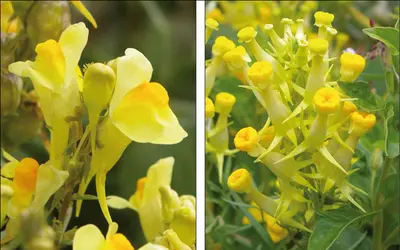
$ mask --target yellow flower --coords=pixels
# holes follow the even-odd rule
[[[265,222],[265,227],[269,234],[273,242],[276,243],[286,238],[289,234],[289,233],[286,229],[281,227],[278,223],[275,218],[261,210],[259,208],[255,202],[251,202],[251,205],[255,207],[248,208],[248,212],[260,223]],[[250,224],[249,218],[245,216],[242,220],[242,223],[246,225]]]
[[[225,53],[223,57],[224,60],[227,64],[230,69],[230,70],[234,71],[238,69],[242,69],[247,63],[251,61],[251,60],[244,47],[242,46],[237,46],[237,47]]]
[[[13,63],[9,65],[9,71],[17,75],[30,78],[39,97],[42,111],[47,126],[51,128],[51,149],[50,156],[53,167],[59,169],[63,169],[65,151],[68,145],[69,131],[69,126],[65,118],[70,116],[74,117],[76,109],[80,104],[80,99],[77,80],[76,69],[83,49],[86,45],[88,38],[88,30],[83,22],[69,26],[61,35],[59,41],[49,40],[36,46],[36,52],[37,54],[35,62],[30,61]]]
[[[342,111],[343,115],[347,117],[349,115],[356,111],[357,109],[356,105],[353,102],[349,101],[344,101],[343,104]]]
[[[259,137],[260,135],[259,141],[260,139],[260,143],[264,148],[268,148],[272,142],[276,134],[275,129],[276,128],[272,125],[266,128],[266,129],[261,131]],[[278,149],[280,144],[280,142],[277,147]]]
[[[308,45],[310,49],[311,52],[318,55],[323,56],[327,52],[328,48],[329,45],[327,41],[321,38],[313,38],[308,41]]]
[[[104,237],[99,229],[95,225],[91,224],[86,225],[79,228],[76,232],[73,241],[73,250],[134,250],[134,248],[129,241],[124,235],[120,233],[116,233],[118,229],[118,225],[115,223],[111,223],[109,227],[106,237]]]
[[[331,27],[331,25],[334,19],[334,15],[326,12],[318,11],[314,14],[315,21],[315,25],[318,27],[324,26],[327,27]]]
[[[255,63],[249,68],[248,72],[248,76],[252,82],[262,88],[266,86],[263,85],[270,83],[268,81],[270,80],[273,73],[272,65],[269,62],[265,61],[259,61]]]
[[[344,47],[344,45],[346,45],[348,43],[349,39],[349,35],[348,35],[345,33],[339,32],[336,36],[336,47],[340,49]]]
[[[207,18],[206,21],[206,34],[205,36],[206,40],[205,38],[206,42],[205,40],[206,44],[209,39],[211,35],[214,30],[218,30],[219,23],[218,25],[218,23],[215,19],[211,18]]]
[[[313,101],[317,112],[321,114],[330,114],[336,111],[340,106],[340,96],[338,91],[332,88],[320,88],[316,93]]]
[[[351,133],[353,133],[357,136],[359,137],[366,133],[374,126],[376,122],[376,118],[374,114],[371,114],[363,112],[353,112],[351,115],[351,129]]]
[[[257,146],[258,142],[258,135],[257,131],[253,128],[252,127],[248,127],[246,128],[242,128],[236,135],[234,139],[234,143],[236,148],[242,151],[246,151],[246,152],[254,150]]]
[[[341,65],[340,72],[341,76],[340,80],[343,81],[347,82],[351,82],[355,81],[364,69],[365,67],[366,62],[364,58],[357,54],[354,54],[346,52],[341,55],[340,60]]]
[[[236,101],[236,99],[233,95],[226,92],[221,92],[216,95],[215,107],[215,111],[219,113],[228,114],[231,112],[232,108]]]
[[[257,36],[257,32],[253,27],[249,26],[242,29],[237,33],[238,39],[239,37],[239,42],[243,42],[247,43],[251,41]]]
[[[228,187],[232,190],[236,192],[243,193],[249,193],[252,188],[252,179],[250,173],[245,169],[241,168],[236,170],[229,176],[228,181]]]
[[[227,52],[235,48],[235,45],[233,41],[224,36],[220,36],[218,37],[217,37],[214,44],[212,48],[212,51],[213,55],[218,56],[222,56]]]
[[[223,14],[220,9],[216,8],[212,10],[207,13],[207,18],[211,18],[215,20],[219,23],[223,23],[225,19],[224,15]]]
[[[215,108],[213,103],[211,99],[207,97],[206,98],[205,106],[206,118],[210,118],[214,117],[215,112]]]
[[[154,82],[149,82],[153,71],[152,66],[145,56],[140,52],[134,49],[130,48],[125,51],[125,55],[116,60],[116,85],[110,103],[108,115],[100,125],[97,132],[97,139],[103,147],[97,148],[92,158],[91,167],[87,180],[81,183],[79,193],[83,195],[92,177],[97,174],[96,181],[97,194],[99,198],[99,202],[105,216],[109,223],[112,221],[106,204],[105,184],[106,174],[117,162],[128,145],[133,141],[141,143],[166,144],[176,144],[183,140],[187,135],[186,131],[181,127],[177,118],[169,106],[169,97],[167,91],[161,84]],[[79,215],[82,201],[77,201],[77,215]]]
[[[8,33],[17,33],[21,25],[21,23],[18,17],[14,18],[11,22],[10,18],[13,16],[14,10],[11,1],[1,1],[1,7],[0,5],[1,15],[1,32]]]

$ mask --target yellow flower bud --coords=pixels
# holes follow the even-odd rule
[[[173,218],[175,210],[179,208],[180,202],[178,194],[168,185],[165,185],[160,187],[159,191],[161,196],[162,208],[163,217],[166,223],[169,223]]]
[[[331,25],[334,19],[334,15],[330,13],[319,11],[317,11],[314,15],[315,21],[315,25],[318,27],[324,26],[327,27],[331,27]]]
[[[229,114],[231,112],[232,108],[236,101],[236,97],[231,94],[224,92],[220,92],[222,93],[217,94],[216,98],[215,107],[216,112],[225,114]]]
[[[364,69],[366,63],[365,59],[361,56],[357,54],[354,54],[346,52],[341,55],[340,60],[341,65],[340,72],[341,76],[340,80],[343,81],[347,82],[351,82],[355,81]]]
[[[214,117],[215,112],[215,108],[213,103],[211,99],[207,97],[206,98],[206,103],[205,108],[206,118],[210,118]]]
[[[352,134],[354,134],[357,136],[361,136],[367,132],[374,126],[376,122],[376,118],[374,114],[370,114],[365,112],[357,112],[357,111],[352,113],[351,118],[352,125],[353,129]]]
[[[338,91],[332,88],[320,88],[316,93],[313,100],[315,107],[316,111],[321,114],[330,114],[334,112],[339,108],[340,104],[340,96]]]
[[[234,139],[234,143],[236,148],[242,151],[246,151],[247,152],[253,150],[256,146],[257,148],[258,138],[258,134],[256,130],[254,128],[250,127],[245,127],[247,128],[242,128],[236,135]]]
[[[244,47],[242,46],[237,46],[237,47],[231,50],[224,54],[223,58],[224,60],[228,65],[228,66],[231,70],[240,69],[244,67],[247,63],[248,62],[252,61],[251,60]]]
[[[196,236],[196,214],[194,209],[190,207],[181,207],[174,213],[174,217],[170,225],[171,227],[176,233],[179,237],[180,240],[185,244],[190,246],[194,244]]]
[[[237,34],[239,41],[239,42],[243,42],[247,43],[254,39],[257,35],[257,32],[253,27],[249,26],[250,27],[246,27],[240,30]]]
[[[219,23],[214,19],[212,18],[207,18],[206,21],[206,27],[207,27],[213,30],[218,30]]]
[[[241,168],[234,171],[228,178],[228,187],[232,190],[236,192],[243,193],[248,193],[251,191],[252,185],[252,179],[250,173],[245,169]]]
[[[259,61],[261,62],[256,62],[249,68],[248,72],[248,76],[251,81],[256,85],[260,85],[260,83],[267,83],[270,78],[271,78],[273,71],[272,65],[269,62],[265,61]],[[259,87],[263,87],[265,86],[261,86]]]
[[[344,101],[342,109],[342,113],[346,116],[347,116],[356,111],[357,109],[356,105],[353,103],[349,101]]]
[[[259,140],[260,143],[264,148],[268,148],[272,142],[276,134],[275,129],[274,125],[270,126],[261,132]],[[280,142],[277,147],[278,148],[281,143],[282,142]]]
[[[224,36],[221,36],[217,37],[214,44],[212,48],[212,52],[214,56],[222,56],[227,52],[235,48],[235,46],[234,42],[228,39],[228,38]]]
[[[319,38],[313,38],[315,39],[310,39],[308,42],[308,46],[311,52],[318,55],[322,56],[327,52],[329,44],[326,40]]]

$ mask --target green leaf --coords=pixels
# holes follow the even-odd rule
[[[363,233],[356,229],[352,228],[346,228],[340,236],[334,243],[329,250],[344,250],[342,249],[351,250],[357,250],[372,249],[372,243],[371,239],[367,237],[367,232]]]
[[[385,151],[386,155],[390,158],[393,158],[399,155],[398,135],[397,137],[397,141],[395,138],[397,133],[396,132],[389,122],[389,121],[394,115],[393,105],[389,105],[387,109],[385,121],[384,125],[385,135]]]
[[[373,28],[369,28],[363,29],[363,32],[372,38],[382,42],[388,47],[393,55],[398,55],[399,53],[399,30],[396,29],[392,27],[375,27]]]
[[[382,109],[383,105],[370,90],[370,86],[368,82],[362,81],[356,81],[358,82],[351,83],[339,82],[339,85],[341,89],[345,92],[345,94],[353,98],[358,98],[358,100],[354,101],[356,105],[368,111],[377,111]]]
[[[107,196],[107,205],[112,208],[117,209],[123,209],[128,208],[136,211],[137,209],[127,200],[121,197],[117,196]]]
[[[372,215],[376,214],[376,212],[366,213],[362,213],[359,211],[348,206],[331,211],[323,212],[316,212],[316,221],[314,229],[309,239],[308,250],[326,250],[330,248],[346,229],[350,227],[351,225],[359,222],[366,218],[372,218],[371,214]]]

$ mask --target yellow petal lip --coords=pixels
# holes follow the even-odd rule
[[[211,99],[207,97],[206,98],[206,105],[205,110],[206,114],[206,118],[212,118],[214,116],[215,112],[215,108],[213,103]]]
[[[226,114],[231,112],[232,108],[236,101],[236,97],[231,94],[226,92],[220,92],[222,93],[218,93],[216,96],[215,106],[216,112],[222,113],[226,113]]]
[[[127,238],[122,234],[121,233],[117,233],[117,234],[112,235],[109,240],[110,244],[109,248],[106,247],[104,250],[134,250],[134,248]]]
[[[272,66],[269,62],[265,61],[258,61],[260,62],[256,62],[249,68],[248,72],[248,76],[253,83],[256,84],[261,83],[267,81],[271,78],[273,71]]]
[[[313,38],[308,41],[308,44],[311,51],[312,52],[316,54],[322,55],[325,54],[328,49],[329,44],[326,40],[319,38]]]
[[[315,20],[315,24],[318,28],[319,27],[323,26],[330,27],[334,19],[334,15],[330,13],[319,11],[317,11],[314,15]]]
[[[65,62],[65,58],[60,46],[55,40],[47,40],[46,42],[40,43],[36,46],[35,52],[37,53],[36,60],[34,64],[34,69],[47,77],[49,81],[50,81],[58,87],[63,85],[65,76],[66,67]]]
[[[101,232],[96,226],[92,224],[88,224],[79,228],[75,234],[73,241],[73,250],[86,250],[91,249],[98,250],[102,249],[105,243],[105,239]]]
[[[218,56],[222,56],[227,52],[235,48],[235,45],[233,41],[224,36],[220,36],[218,37],[217,37],[214,44],[212,48],[212,51],[213,55]]]
[[[154,83],[143,83],[129,92],[115,109],[111,117],[114,125],[123,133],[132,140],[141,143],[166,144],[176,144],[183,140],[187,135],[187,134],[180,125],[177,118],[168,105],[169,101],[168,93],[161,84],[153,82]]]
[[[368,113],[364,112],[359,112],[355,111],[357,112],[353,112],[351,116],[351,121],[352,121],[354,125],[362,129],[367,130],[371,129],[374,126],[376,122],[376,116],[373,114]]]
[[[247,43],[251,41],[257,36],[257,32],[253,27],[249,26],[240,30],[237,34],[238,38],[240,42],[244,42]]]
[[[234,171],[228,178],[228,187],[232,190],[236,192],[242,193],[246,193],[250,192],[252,183],[252,179],[250,174],[247,169],[242,168]]]
[[[218,30],[219,23],[214,19],[212,18],[207,18],[206,21],[206,26],[211,29],[214,30]]]
[[[313,100],[316,110],[319,113],[326,114],[330,114],[334,112],[339,108],[340,104],[340,95],[338,91],[334,89],[330,88],[320,88],[316,93]]]
[[[37,177],[39,166],[38,162],[35,159],[31,158],[24,158],[15,169],[15,174],[13,184],[14,189],[30,191],[31,192],[35,189]]]
[[[236,135],[234,139],[234,143],[236,148],[242,151],[250,151],[256,147],[258,142],[258,134],[256,130],[254,128],[250,127],[245,127],[247,128],[242,128]]]
[[[246,64],[246,62],[250,62],[251,60],[244,47],[242,46],[237,46],[237,47],[225,53],[223,57],[224,60],[231,68],[236,69],[243,68]]]

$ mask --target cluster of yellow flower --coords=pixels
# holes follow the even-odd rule
[[[19,61],[8,64],[8,71],[20,77],[31,78],[46,125],[50,131],[50,160],[40,166],[36,160],[29,158],[18,161],[4,151],[4,155],[9,162],[1,168],[1,226],[7,225],[0,244],[5,244],[13,240],[21,231],[23,215],[28,211],[32,213],[43,212],[48,201],[53,196],[53,204],[49,212],[59,203],[63,203],[58,219],[62,229],[58,233],[63,234],[67,226],[63,224],[68,208],[72,208],[72,198],[75,186],[79,183],[78,198],[76,204],[76,216],[79,216],[82,205],[82,199],[91,180],[96,176],[96,191],[101,209],[109,225],[109,230],[105,239],[97,227],[93,225],[86,225],[77,230],[73,242],[73,250],[104,249],[133,249],[131,243],[121,234],[116,233],[119,226],[111,219],[108,207],[119,208],[131,208],[139,213],[142,229],[149,243],[141,248],[145,250],[176,249],[192,249],[195,243],[195,197],[187,195],[179,196],[170,186],[174,161],[172,157],[162,159],[149,168],[147,177],[138,181],[137,191],[128,201],[116,196],[106,197],[105,185],[107,172],[115,165],[131,141],[166,145],[177,144],[188,135],[169,106],[168,92],[160,83],[150,82],[153,70],[152,65],[142,53],[132,48],[126,49],[125,54],[106,63],[90,63],[82,71],[78,64],[82,53],[88,41],[89,30],[83,22],[70,25],[62,32],[58,40],[48,39],[37,44],[35,50],[36,56],[34,61]],[[12,13],[2,21],[2,31],[16,32],[19,21],[8,23]],[[79,1],[71,1],[96,27],[96,23],[91,15]],[[47,249],[54,249],[54,233],[46,238]],[[83,117],[86,109],[89,122],[83,133]],[[2,4],[2,11],[13,6]]]
[[[206,70],[206,94],[209,95],[217,77],[227,72],[240,79],[243,84],[243,91],[250,90],[268,115],[268,119],[261,129],[250,127],[243,128],[236,133],[234,143],[237,150],[245,152],[270,169],[278,179],[280,193],[279,198],[269,197],[263,194],[254,186],[250,172],[243,168],[235,170],[229,177],[227,183],[231,190],[241,193],[246,193],[249,199],[266,214],[267,227],[273,240],[277,242],[288,235],[281,227],[278,234],[273,228],[276,222],[281,225],[294,227],[311,233],[309,226],[313,219],[315,210],[322,209],[326,210],[339,207],[342,201],[349,201],[361,210],[365,211],[353,197],[354,191],[365,195],[364,191],[348,183],[348,176],[355,171],[351,169],[354,151],[361,136],[368,132],[376,123],[375,115],[358,110],[351,97],[346,95],[340,88],[338,83],[351,84],[358,78],[365,66],[365,60],[362,56],[348,52],[340,53],[348,40],[348,36],[337,32],[332,26],[335,15],[320,11],[314,12],[315,26],[319,28],[317,34],[311,34],[310,15],[315,6],[310,2],[304,2],[300,8],[301,19],[297,19],[295,24],[291,18],[281,18],[281,24],[270,24],[280,15],[277,11],[286,8],[274,8],[269,2],[245,1],[230,2],[219,1],[222,12],[217,8],[209,9],[206,22],[207,40],[219,27],[219,23],[230,25],[237,30],[238,45],[224,36],[217,36],[212,47],[212,59]],[[237,152],[228,148],[229,136],[227,128],[229,115],[235,103],[235,96],[228,93],[217,93],[215,103],[206,96],[206,117],[207,153],[216,153],[219,176],[221,182],[224,156]],[[337,201],[333,204],[323,204],[318,208],[309,200],[311,191],[324,195],[329,194]],[[340,54],[339,79],[333,73],[338,63],[330,64]],[[265,49],[257,42],[265,36],[269,38]],[[281,25],[282,37],[274,30]],[[252,211],[253,216],[261,222],[260,215]],[[233,15],[234,10],[248,15]],[[215,112],[219,114],[215,124],[213,118]],[[265,34],[258,35],[258,29]],[[289,2],[295,6],[299,2]],[[275,18],[267,19],[268,14]],[[244,17],[239,20],[233,17]],[[336,41],[332,46],[334,36]]]

